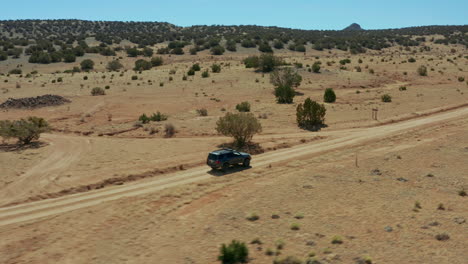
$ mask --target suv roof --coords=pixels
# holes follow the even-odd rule
[[[214,151],[210,152],[210,154],[220,155],[232,152],[234,151],[233,149],[225,148],[226,149],[221,149]]]

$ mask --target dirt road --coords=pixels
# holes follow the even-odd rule
[[[205,180],[213,177],[206,166],[199,167],[176,173],[166,175],[162,178],[155,179],[148,182],[142,182],[124,185],[61,197],[62,198],[51,199],[8,207],[0,208],[0,226],[30,221],[35,221],[41,218],[95,205],[104,202],[153,192],[175,186]],[[427,125],[434,124],[458,118],[466,118],[468,115],[468,108],[466,107],[454,111],[437,114],[417,119],[375,127],[350,130],[343,131],[341,135],[334,139],[323,142],[306,144],[263,154],[255,157],[252,163],[253,167],[263,167],[273,163],[284,162],[304,156],[311,155],[372,141],[398,133],[407,132],[412,129]],[[54,166],[54,158],[48,158],[45,162],[36,166]],[[74,159],[71,156],[69,160]]]

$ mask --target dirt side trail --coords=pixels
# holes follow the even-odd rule
[[[148,181],[125,185],[66,196],[59,198],[40,201],[8,207],[0,208],[0,226],[30,221],[35,221],[41,218],[95,205],[104,202],[153,192],[175,186],[208,179],[213,177],[206,166],[202,166],[180,172],[166,175],[164,177]],[[295,147],[284,149],[255,156],[252,164],[254,168],[264,167],[274,163],[279,163],[309,155],[312,155],[377,140],[391,135],[409,131],[421,127],[441,123],[458,118],[466,118],[468,114],[468,108],[465,107],[449,112],[427,116],[422,118],[370,128],[349,130],[344,131],[336,138],[323,142],[306,144]],[[80,156],[80,152],[75,149],[83,146],[83,142],[69,142],[64,138],[63,145],[63,151],[53,155],[36,166],[42,166],[48,172],[42,176],[45,177],[56,169],[59,169]],[[74,153],[67,157],[66,151],[72,148]],[[58,160],[60,164],[55,164]]]
[[[50,134],[45,134],[41,137],[50,144],[50,150],[46,153],[47,157],[34,165],[17,178],[20,178],[3,188],[0,194],[0,199],[5,199],[9,197],[13,194],[27,194],[31,191],[41,189],[50,184],[54,184],[55,180],[63,174],[70,165],[78,161],[82,156],[90,148],[90,140],[82,137],[72,137],[64,135]],[[34,184],[27,183],[34,180]]]

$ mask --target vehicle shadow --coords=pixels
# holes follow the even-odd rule
[[[226,171],[215,169],[213,169],[207,172],[208,173],[214,176],[218,177],[227,175],[239,172],[252,168],[251,166],[246,167],[239,165],[229,167]]]

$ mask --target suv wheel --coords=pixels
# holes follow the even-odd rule
[[[222,169],[224,171],[226,171],[228,169],[229,165],[227,162],[223,164]]]
[[[250,159],[245,159],[243,162],[243,166],[245,167],[249,167],[250,165]]]

